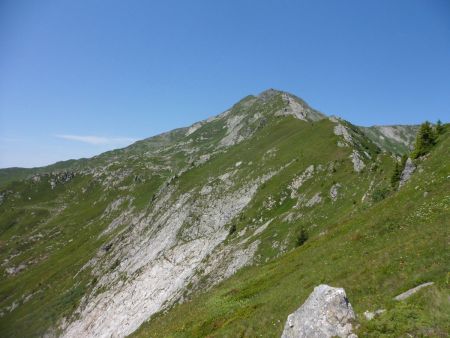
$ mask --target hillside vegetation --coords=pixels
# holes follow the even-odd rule
[[[287,315],[295,310],[306,298],[315,286],[322,283],[344,287],[360,321],[359,337],[385,337],[415,336],[446,337],[450,331],[450,314],[448,269],[450,260],[448,245],[450,210],[450,164],[449,159],[450,139],[448,131],[440,140],[427,159],[420,160],[420,171],[401,191],[393,192],[385,199],[370,207],[363,208],[351,216],[336,222],[331,220],[327,223],[325,231],[309,239],[305,244],[266,264],[246,268],[208,292],[155,316],[134,335],[141,337],[219,337],[223,336],[234,337],[277,337],[281,334]],[[422,291],[403,302],[393,301],[394,296],[419,284],[432,280],[436,285]],[[365,310],[388,309],[385,313],[369,322],[362,316]]]
[[[4,337],[58,335],[70,337],[119,335],[200,337],[207,336],[280,336],[288,314],[298,308],[315,286],[321,283],[344,287],[358,315],[360,336],[405,335],[445,336],[449,329],[448,276],[448,220],[450,216],[450,167],[448,126],[443,126],[432,145],[412,162],[400,161],[414,142],[416,127],[392,127],[382,135],[334,117],[328,118],[291,94],[269,90],[257,96],[248,96],[223,113],[196,124],[137,142],[129,147],[108,152],[92,158],[58,163],[44,168],[0,170],[0,256],[3,273],[0,279],[0,335]],[[394,296],[422,282],[433,281],[434,285],[401,303],[391,300]],[[386,308],[384,314],[368,322],[361,313]],[[405,167],[416,169],[406,176]]]

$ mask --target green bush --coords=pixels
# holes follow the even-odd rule
[[[231,235],[236,232],[237,229],[236,224],[232,224],[229,230],[229,235]]]
[[[381,201],[387,197],[389,195],[390,191],[389,189],[385,187],[380,187],[382,188],[375,189],[372,194],[371,196],[373,202],[377,202]]]
[[[297,239],[297,246],[301,246],[302,245],[307,241],[309,237],[307,232],[303,227],[300,231],[300,232]]]
[[[432,147],[436,144],[436,134],[433,129],[430,123],[427,121],[421,125],[417,135],[414,150],[412,153],[412,158],[415,159],[428,153]]]

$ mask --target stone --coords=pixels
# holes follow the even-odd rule
[[[354,171],[359,173],[360,172],[365,168],[365,165],[361,158],[360,154],[355,150],[354,149],[352,153],[350,156],[351,159],[353,164],[354,170]]]
[[[338,136],[342,136],[344,139],[348,144],[352,144],[353,140],[347,128],[341,124],[339,122],[334,128],[334,134]]]
[[[323,284],[316,287],[302,306],[294,312],[288,316],[281,338],[319,338],[340,337],[351,338],[358,337],[351,331],[353,330],[352,321],[356,319],[355,314],[343,288],[336,288]]]
[[[412,158],[408,158],[406,162],[400,178],[399,187],[400,188],[408,181],[409,181],[416,168],[416,167],[411,159]]]
[[[413,288],[395,297],[394,296],[394,300],[400,301],[404,300],[408,298],[412,295],[417,292],[421,289],[425,287],[430,286],[434,284],[434,282],[426,282],[428,283],[424,283]]]
[[[338,196],[338,191],[341,186],[339,183],[335,183],[330,189],[329,195],[333,202],[335,202],[337,200]]]
[[[365,318],[369,321],[376,317],[377,316],[385,312],[387,310],[383,309],[379,309],[373,312],[367,311],[364,312],[364,314]]]
[[[321,202],[322,200],[320,193],[316,193],[311,199],[306,202],[306,207],[311,207]]]

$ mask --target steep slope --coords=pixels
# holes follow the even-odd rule
[[[369,208],[361,208],[350,217],[328,220],[324,230],[314,233],[306,244],[268,263],[243,269],[234,276],[209,291],[154,317],[135,334],[140,337],[151,336],[195,337],[248,336],[279,337],[288,314],[295,310],[306,298],[316,285],[324,283],[345,287],[350,300],[356,311],[360,322],[359,335],[365,337],[379,337],[420,336],[447,337],[450,330],[450,311],[447,270],[450,259],[448,250],[450,209],[450,136],[447,132],[430,155],[419,162],[419,170],[402,189]],[[436,285],[415,295],[403,303],[392,300],[394,296],[425,281],[433,281]],[[377,309],[388,309],[382,315],[369,322],[363,315],[366,310],[373,311]],[[269,241],[278,242],[275,229],[265,235]],[[282,224],[271,224],[278,229]]]
[[[70,336],[105,336],[130,334],[152,315],[213,287],[246,266],[268,264],[295,248],[299,229],[307,229],[311,239],[324,237],[334,227],[363,212],[387,193],[394,159],[384,153],[358,128],[345,121],[324,116],[293,95],[269,89],[257,96],[248,96],[224,113],[193,125],[138,142],[126,148],[108,152],[90,159],[61,163],[34,171],[34,177],[15,182],[9,175],[0,196],[0,254],[4,271],[0,288],[0,325],[2,336],[34,336],[46,333]]]
[[[364,134],[382,149],[393,153],[402,155],[411,152],[419,126],[415,125],[393,125],[391,126],[383,126],[361,127],[360,128]]]

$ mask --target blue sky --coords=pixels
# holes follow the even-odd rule
[[[450,121],[450,0],[405,0],[255,1],[120,1],[78,0],[40,1],[0,0],[0,167],[17,166],[40,166],[60,160],[94,155],[170,129],[187,125],[223,111],[244,96],[258,93],[268,88],[276,88],[294,93],[324,113],[338,115],[359,125],[420,123],[423,119]]]

